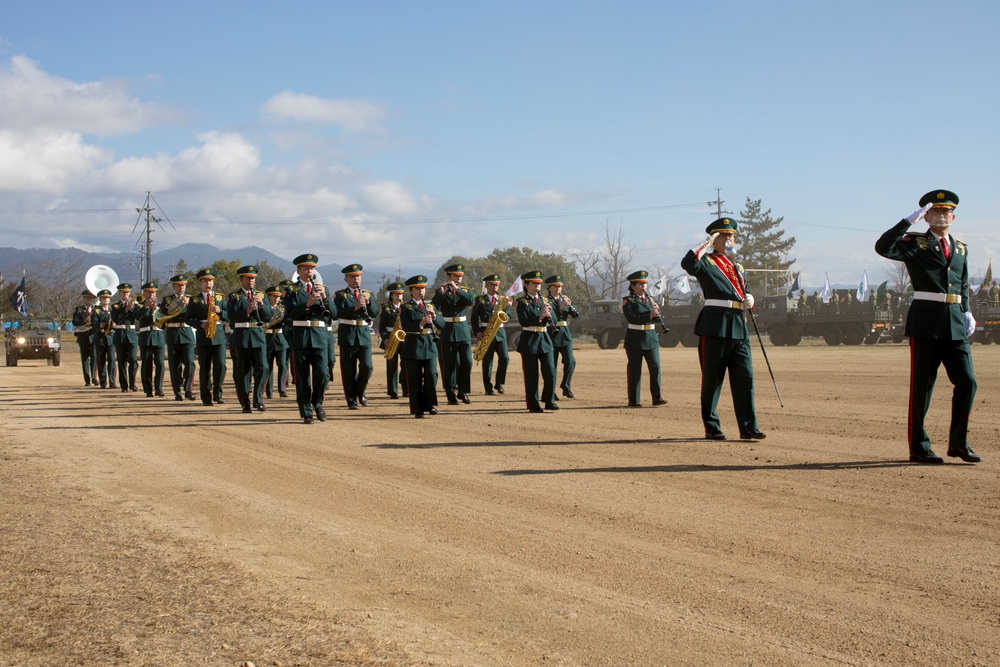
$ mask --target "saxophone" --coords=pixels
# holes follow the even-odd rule
[[[398,347],[405,339],[406,334],[401,327],[401,318],[398,314],[393,328],[387,340],[384,355],[385,359],[390,360],[394,358],[398,351]]]
[[[508,302],[505,296],[499,296],[496,304],[492,312],[491,317],[484,332],[483,338],[478,341],[473,352],[473,357],[476,362],[480,362],[485,356],[488,349],[501,326],[509,320],[509,316],[503,311]]]
[[[209,296],[207,303],[208,315],[205,335],[209,340],[214,339],[216,332],[219,316],[215,311],[214,298],[214,293]]]

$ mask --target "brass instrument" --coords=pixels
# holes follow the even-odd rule
[[[398,314],[393,328],[387,340],[384,355],[385,359],[389,360],[394,358],[398,351],[398,347],[405,339],[406,334],[401,327],[401,316]]]
[[[207,321],[207,326],[205,331],[205,335],[209,340],[214,339],[216,333],[219,317],[215,310],[215,304],[214,293],[210,293],[207,302],[207,308],[208,312]]]
[[[134,304],[137,305],[141,306],[145,305],[145,300],[146,302],[145,295],[141,293],[135,297],[134,300]]]
[[[153,315],[153,325],[162,328],[163,323],[177,317],[185,312],[188,299],[185,294],[185,296],[174,298],[166,307],[166,313],[161,312],[158,308]]]
[[[477,343],[473,352],[473,358],[476,362],[480,362],[485,356],[489,347],[502,325],[508,321],[509,317],[504,309],[507,304],[507,297],[500,295],[491,314],[491,317],[481,339]]]
[[[279,302],[272,307],[272,318],[267,322],[266,327],[268,329],[272,329],[281,324],[285,316],[285,309],[283,303]]]
[[[104,325],[101,332],[105,335],[111,335],[115,326],[113,320],[112,320],[110,304],[109,303],[109,307],[103,310],[107,316],[107,320]]]

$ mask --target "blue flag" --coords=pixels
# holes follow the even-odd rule
[[[793,298],[796,292],[800,290],[799,283],[799,274],[796,275],[787,295],[788,298]]]
[[[21,317],[27,317],[28,311],[26,297],[26,280],[23,276],[20,284],[11,295],[10,300],[11,306],[20,313]]]

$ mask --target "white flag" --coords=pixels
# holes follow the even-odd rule
[[[653,298],[655,298],[662,294],[666,288],[668,280],[666,276],[662,276],[649,286],[647,292]]]
[[[676,281],[676,289],[680,292],[686,294],[691,292],[691,288],[689,282],[689,275],[681,275]]]
[[[867,302],[869,297],[869,286],[866,269],[859,284],[856,296],[857,302]]]
[[[823,303],[825,304],[829,303],[829,301],[831,294],[831,288],[829,279],[828,274],[826,274],[824,286],[822,290],[820,295]]]
[[[522,281],[520,275],[518,277],[507,291],[505,295],[511,297],[516,296],[523,290],[523,286]]]

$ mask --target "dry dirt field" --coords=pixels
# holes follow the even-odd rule
[[[385,397],[382,359],[377,359],[368,408],[348,413],[337,385],[328,395],[329,422],[302,425],[292,399],[273,399],[264,414],[241,415],[230,384],[225,405],[211,407],[84,387],[73,341],[59,368],[32,361],[0,370],[0,665],[521,665],[999,665],[1000,654],[1000,346],[974,346],[979,387],[970,438],[984,464],[910,465],[905,445],[908,354],[906,346],[768,348],[786,407],[780,408],[756,342],[757,408],[766,441],[702,440],[695,349],[662,349],[667,407],[626,409],[624,352],[584,345],[577,351],[576,400],[562,399],[559,413],[527,414],[516,353],[506,396],[488,397],[474,390],[472,406],[444,407],[439,416],[418,421],[406,416],[406,404]],[[942,371],[929,422],[938,453],[944,454],[951,389]],[[720,409],[725,430],[736,436],[730,398],[724,393]]]

